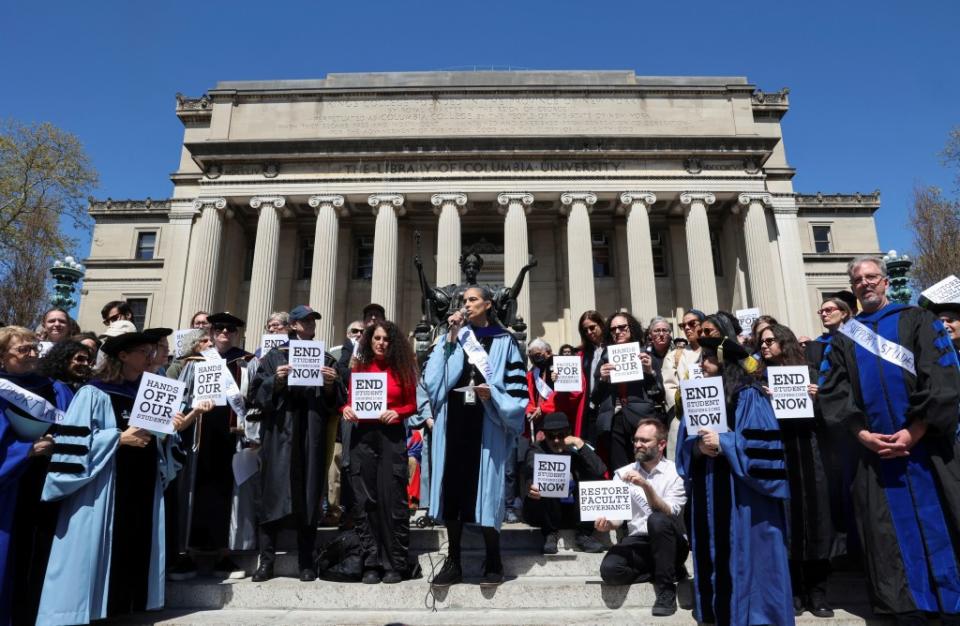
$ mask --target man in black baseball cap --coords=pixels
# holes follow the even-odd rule
[[[576,546],[578,550],[593,553],[603,552],[603,546],[593,535],[593,523],[579,521],[578,481],[602,480],[607,468],[591,446],[572,434],[567,414],[555,412],[545,415],[540,427],[545,437],[542,442],[532,445],[527,453],[525,467],[525,479],[530,482],[523,505],[523,519],[527,524],[540,527],[544,539],[543,554],[557,554],[559,530],[576,528]],[[571,480],[570,491],[566,498],[542,498],[538,485],[533,482],[536,454],[562,455],[571,457]]]

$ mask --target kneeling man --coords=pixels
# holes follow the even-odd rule
[[[526,478],[530,483],[523,505],[523,518],[527,524],[541,528],[544,538],[543,554],[556,554],[558,550],[558,530],[577,528],[576,549],[591,553],[603,552],[604,547],[593,535],[593,526],[588,522],[580,523],[577,482],[602,480],[606,470],[606,466],[591,446],[578,437],[572,436],[567,415],[561,412],[554,412],[544,416],[541,428],[545,438],[542,442],[530,446],[525,463]],[[573,482],[569,497],[561,499],[555,498],[542,498],[537,485],[532,482],[535,456],[537,454],[566,455],[571,457],[570,469]]]
[[[676,588],[677,572],[682,570],[689,551],[681,516],[686,497],[683,482],[677,472],[673,461],[664,458],[667,441],[667,430],[659,420],[649,418],[641,420],[635,432],[633,442],[636,462],[615,471],[616,478],[630,485],[633,518],[627,522],[628,535],[610,549],[601,564],[601,577],[607,584],[626,585],[653,580],[656,592],[656,600],[651,614],[657,616],[672,615],[676,610]],[[602,518],[595,522],[596,530],[607,532],[621,524]]]

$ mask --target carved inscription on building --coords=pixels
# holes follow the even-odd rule
[[[484,97],[412,96],[371,99],[330,98],[314,101],[243,103],[232,112],[230,139],[334,137],[358,137],[540,135],[665,135],[699,133],[735,133],[730,103],[724,100],[699,98],[576,96],[552,97],[508,96]]]

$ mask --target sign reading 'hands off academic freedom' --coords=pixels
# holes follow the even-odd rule
[[[728,431],[725,396],[722,377],[716,377],[680,381],[682,405],[687,434],[691,435],[705,429],[720,433]]]
[[[288,375],[288,386],[323,386],[322,368],[325,362],[325,347],[324,342],[308,340],[289,340],[289,363],[291,369]]]

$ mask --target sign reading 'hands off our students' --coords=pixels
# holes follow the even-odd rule
[[[629,343],[607,346],[608,362],[614,365],[616,369],[610,374],[610,383],[618,383],[642,380],[644,376],[642,364],[640,357],[641,351],[638,341]]]
[[[171,434],[175,432],[173,422],[175,415],[180,408],[187,383],[144,372],[128,423],[131,426],[162,433]]]

